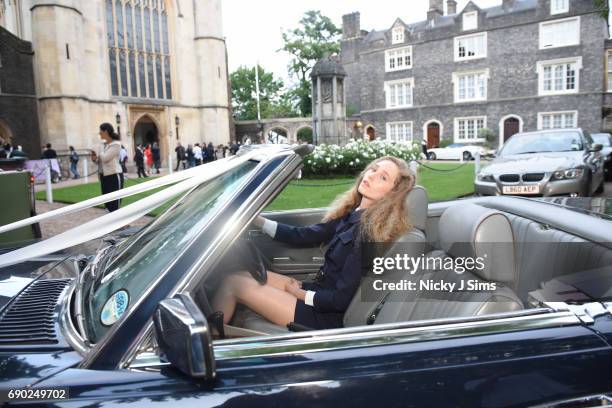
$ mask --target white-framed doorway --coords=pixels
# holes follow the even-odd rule
[[[507,140],[506,135],[506,126],[508,125],[509,130],[518,125],[517,131],[512,134],[523,132],[523,119],[519,115],[513,114],[509,114],[504,116],[500,119],[499,126],[499,143],[498,148],[501,148],[506,140]],[[512,119],[516,120],[519,123],[512,121]],[[510,121],[507,124],[506,121]],[[508,138],[512,136],[511,134]]]

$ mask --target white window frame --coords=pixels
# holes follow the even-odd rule
[[[477,138],[478,131],[476,128],[476,121],[482,118],[483,122],[483,128],[487,128],[487,118],[486,114],[481,116],[459,117],[454,118],[454,124],[453,135],[454,143],[465,143],[480,142],[484,142],[486,138]],[[474,121],[475,133],[476,137],[469,139],[458,139],[459,133],[459,121]]]
[[[558,14],[565,13],[569,12],[569,0],[560,0],[563,1],[563,7],[559,8],[554,7],[559,0],[550,0],[550,7],[551,5],[550,14],[553,15]]]
[[[488,96],[488,91],[489,69],[487,69],[468,71],[458,72],[454,72],[452,75],[453,86],[454,92],[454,103],[462,103],[480,101],[486,101]],[[460,77],[468,76],[469,75],[484,75],[485,79],[484,86],[484,96],[476,96],[473,98],[469,98],[459,99],[459,91]],[[477,88],[479,84],[475,83],[475,87]]]
[[[582,57],[574,57],[570,58],[566,58],[542,61],[538,61],[536,65],[536,70],[538,77],[538,93],[540,96],[547,95],[557,95],[578,93],[580,84],[580,74],[582,67]],[[544,90],[544,84],[545,77],[544,74],[544,68],[548,66],[556,66],[568,64],[569,63],[575,64],[575,85],[574,89],[554,90]],[[554,77],[553,75],[552,81],[554,81]]]
[[[573,17],[553,20],[539,23],[539,49],[548,49],[564,47],[579,45],[581,40],[581,35],[580,31],[581,27],[580,20],[580,16]],[[576,21],[578,26],[577,33],[577,37],[576,42],[566,44],[556,45],[547,45],[543,44],[543,29],[544,27],[568,21]]]
[[[454,38],[454,62],[485,58],[487,57],[488,39],[487,32],[480,32],[478,33],[460,36]],[[459,57],[459,41],[478,37],[484,37],[484,43],[483,52],[481,55],[467,56]]]
[[[395,27],[392,29],[391,36],[391,43],[394,44],[399,44],[404,42],[405,41],[404,34],[405,30],[404,27],[398,26],[400,27]]]
[[[564,111],[542,112],[538,112],[537,128],[539,130],[558,129],[554,127],[550,128],[543,129],[543,117],[546,115],[557,115],[564,114],[562,115],[570,114],[574,114],[574,121],[573,126],[569,127],[564,126],[560,128],[576,128],[578,125],[578,110],[571,110],[569,111]]]
[[[467,12],[462,15],[462,31],[474,30],[478,28],[478,11],[470,11],[472,12]],[[468,26],[469,22],[469,18],[473,18],[473,24]]]
[[[403,70],[412,68],[412,59],[413,61],[412,52],[412,46],[405,47],[397,48],[390,49],[385,51],[385,72],[390,72]],[[398,52],[403,52],[408,54],[410,58],[410,64],[408,65],[403,64],[402,67],[398,66],[397,60],[395,56]],[[394,59],[394,67],[391,67],[391,62],[392,54]]]
[[[408,144],[412,142],[414,138],[413,125],[413,121],[399,121],[395,122],[386,122],[386,129],[385,140],[393,142],[402,143]],[[409,129],[409,136],[403,135],[403,140],[399,140],[399,135],[395,134],[395,138],[391,140],[391,127],[400,125],[404,125],[404,129]]]
[[[384,81],[385,104],[386,109],[400,109],[408,107],[412,107],[414,102],[414,78],[405,78],[391,81]],[[403,83],[408,83],[410,90],[410,99],[409,104],[406,100],[406,98],[404,94],[404,103],[401,105],[397,105],[391,106],[392,96],[393,96],[391,92],[390,87],[394,85],[402,84]]]
[[[612,49],[607,49],[606,52],[605,58],[606,58],[605,62],[606,68],[606,82],[607,92],[612,92],[612,87],[610,82],[612,79],[612,64],[610,64],[610,60],[612,57]]]

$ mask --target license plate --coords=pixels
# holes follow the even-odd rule
[[[531,185],[527,186],[503,186],[502,190],[503,194],[539,194],[539,185]]]

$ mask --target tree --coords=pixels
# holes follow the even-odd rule
[[[255,67],[240,66],[238,69],[230,74],[230,78],[232,90],[232,107],[237,120],[252,120],[257,119],[256,82]],[[295,116],[296,114],[290,100],[284,91],[284,85],[282,80],[274,78],[274,73],[266,71],[259,65],[259,84],[260,110],[262,118]]]
[[[340,52],[339,38],[341,31],[328,17],[322,15],[320,11],[309,10],[305,13],[299,23],[299,27],[282,33],[284,44],[282,50],[290,53],[293,57],[290,63],[289,72],[298,82],[291,92],[298,101],[299,110],[302,116],[310,116],[312,109],[310,82],[310,72],[315,63],[327,55],[336,54]]]

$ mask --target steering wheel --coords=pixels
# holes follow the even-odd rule
[[[245,248],[248,258],[246,261],[248,270],[255,280],[262,285],[267,284],[267,270],[265,261],[263,256],[257,247],[254,242],[248,239],[241,239],[242,243]]]

